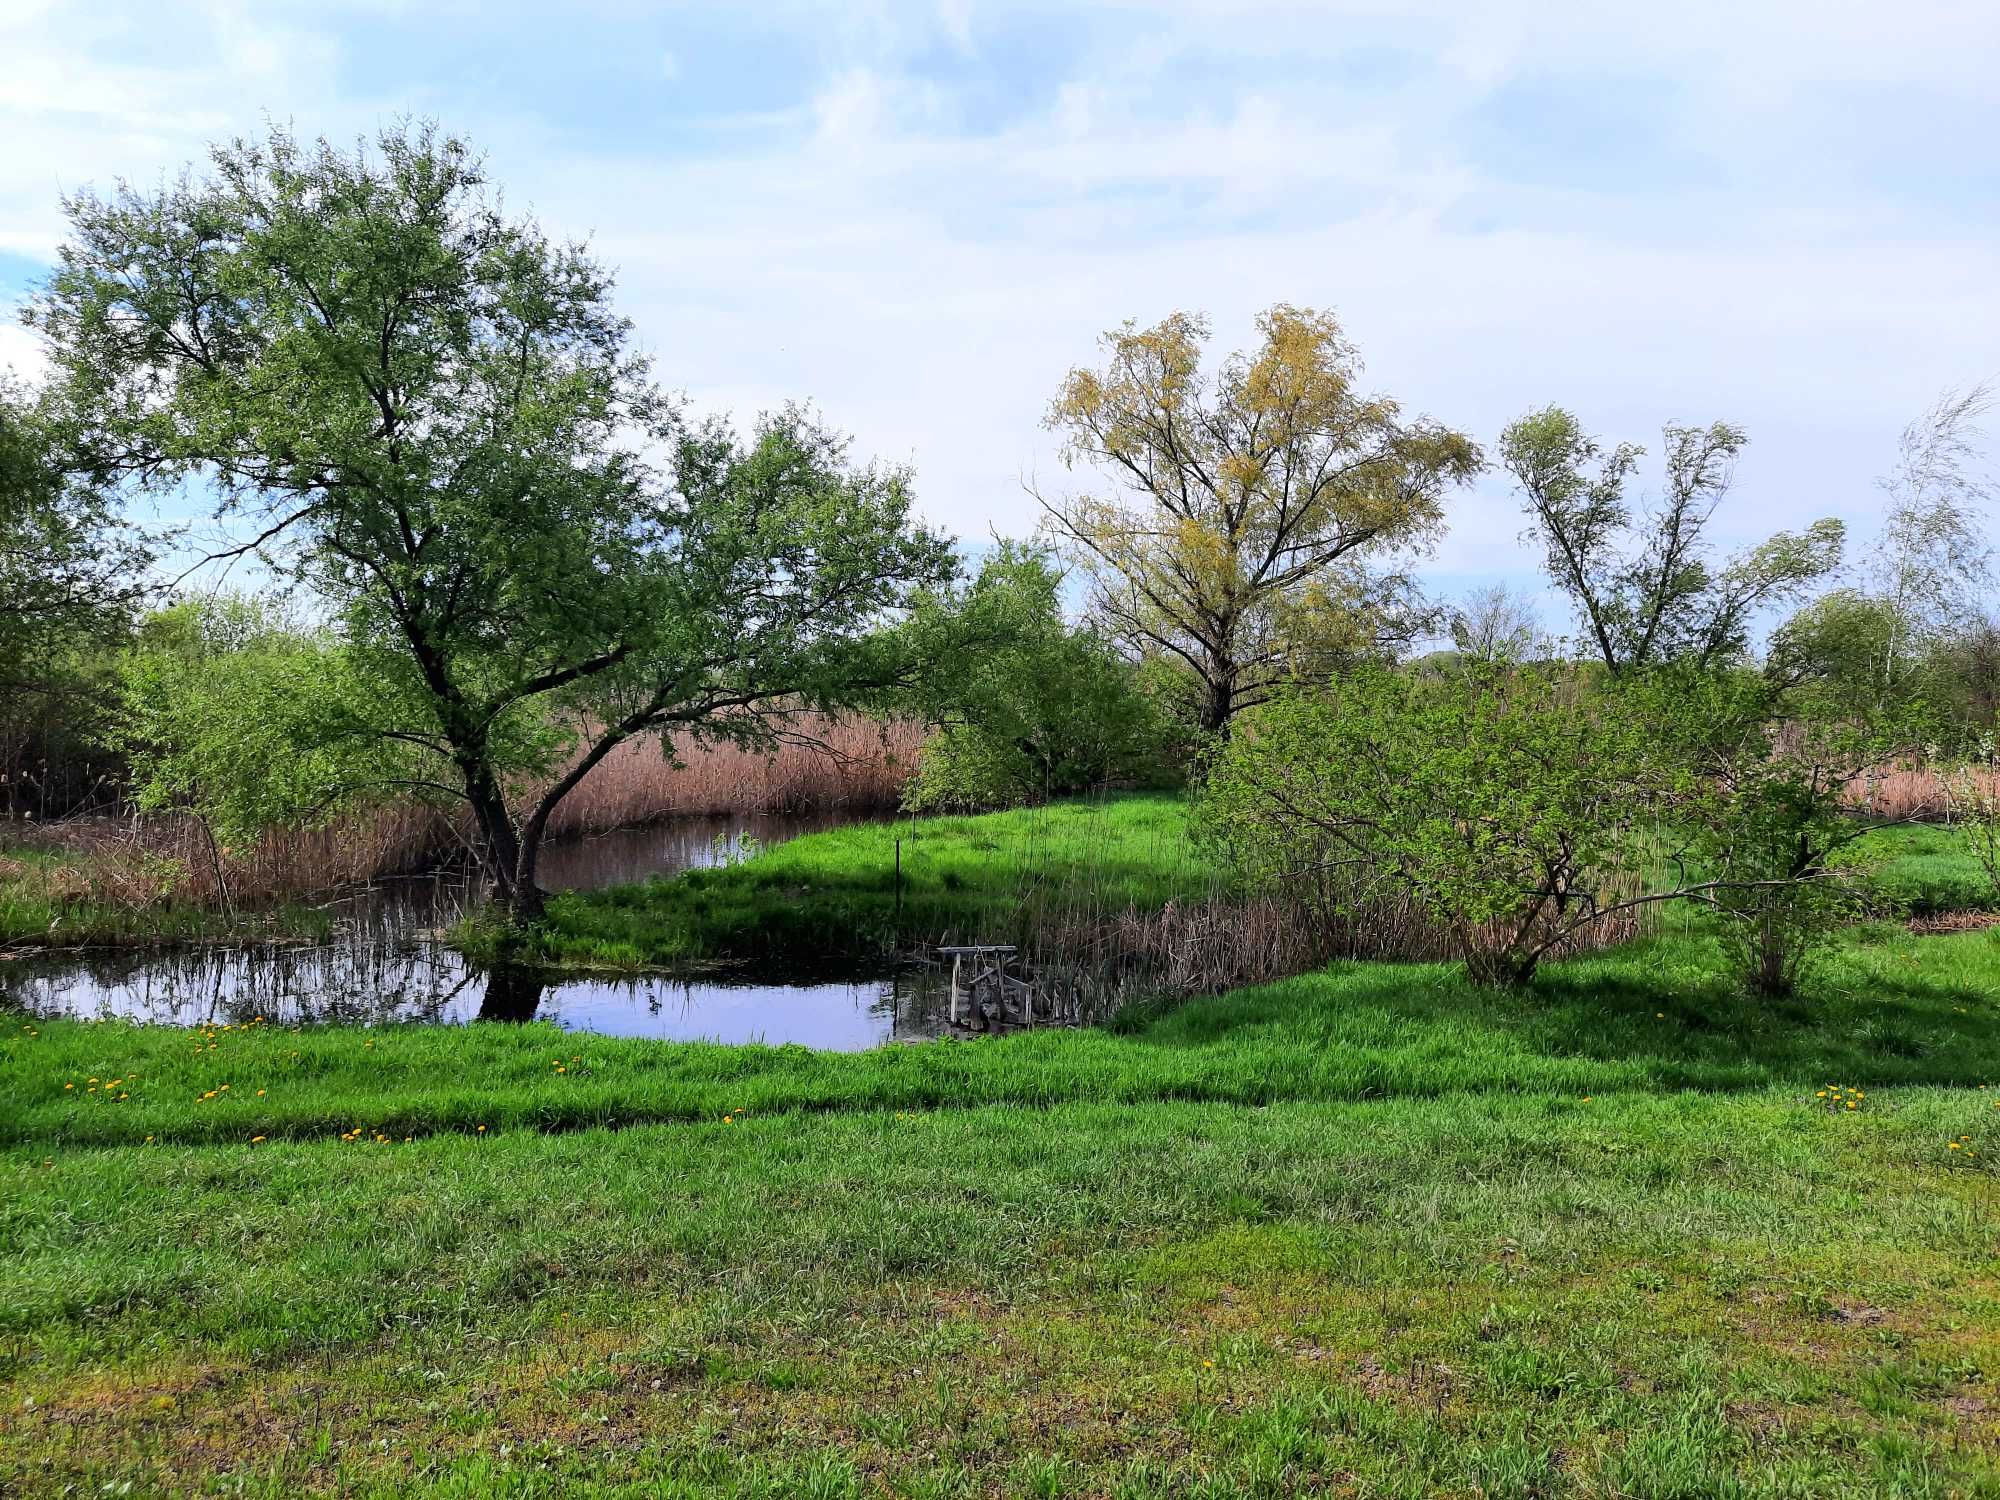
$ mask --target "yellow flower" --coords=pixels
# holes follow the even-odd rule
[[[251,1144],[263,1143],[266,1139],[266,1136],[262,1135],[258,1135],[251,1138]]]
[[[256,1096],[261,1098],[266,1096],[266,1090],[260,1089],[256,1091]]]
[[[1845,1107],[1849,1110],[1854,1110],[1858,1108],[1857,1102],[1853,1100],[1849,1100]]]

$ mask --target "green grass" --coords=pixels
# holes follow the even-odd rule
[[[557,966],[637,969],[720,962],[783,965],[869,957],[917,941],[1024,941],[1047,917],[1104,915],[1204,897],[1223,887],[1225,878],[1189,843],[1182,797],[1135,793],[1098,802],[1077,802],[970,817],[927,817],[858,825],[793,839],[740,864],[553,899],[532,955]],[[1888,826],[1870,832],[1849,857],[1867,864],[1884,913],[1923,915],[1993,906],[1991,887],[1954,830],[1931,826]],[[460,936],[475,955],[489,949],[496,935],[472,926]],[[897,900],[896,840],[902,841],[901,904]]]
[[[903,1496],[2000,1495],[2000,933],[1921,938],[1888,921],[1851,930],[1794,1001],[1746,999],[1698,919],[1676,913],[1661,937],[1551,967],[1524,993],[1478,992],[1450,965],[1355,964],[1081,1030],[842,1055],[575,1036],[553,1027],[175,1028],[12,1018],[0,1043],[0,1493]],[[555,903],[547,953],[615,965],[871,951],[895,940],[894,838],[904,837],[903,935],[1003,937],[1038,913],[1146,907],[1213,889],[1171,798],[1136,797],[992,816],[854,827],[780,846],[739,867]],[[1949,909],[1959,866],[1937,829],[1871,834],[1883,889],[1914,909]]]
[[[1184,805],[1178,796],[1137,794],[966,817],[927,817],[855,825],[786,841],[740,864],[553,899],[536,944],[540,957],[554,964],[636,968],[716,960],[792,962],[875,956],[909,940],[1013,941],[1047,914],[1116,912],[1132,906],[1148,909],[1211,891],[1219,876],[1188,844]],[[467,946],[478,952],[483,936],[475,929],[466,934]],[[900,905],[896,861],[901,840]]]
[[[1524,995],[1477,994],[1444,968],[1355,965],[1183,1007],[1114,1032],[1048,1033],[848,1056],[588,1039],[549,1026],[205,1031],[14,1019],[0,1045],[0,1492],[509,1495],[2000,1495],[2000,1174],[2000,968],[2000,940],[1987,933],[1920,939],[1887,925],[1857,931],[1796,1003],[1752,1005],[1719,980],[1706,942],[1677,936],[1554,967]],[[1852,1112],[1818,1097],[1832,1083],[1864,1093]]]
[[[1992,908],[1998,904],[1990,879],[1969,850],[1960,832],[1954,828],[1928,824],[1887,826],[1872,831],[1854,846],[1854,858],[1871,867],[1870,884],[1890,910],[1921,916]]]
[[[1744,998],[1720,972],[1712,944],[1699,938],[1667,937],[1552,967],[1527,994],[1475,990],[1452,965],[1352,964],[1183,1006],[1123,1030],[1047,1031],[1006,1040],[827,1054],[796,1046],[679,1045],[564,1033],[556,1027],[180,1028],[82,1021],[15,1021],[4,1044],[9,1110],[0,1116],[0,1143],[113,1146],[154,1142],[243,1144],[253,1136],[330,1139],[355,1126],[401,1135],[512,1129],[560,1130],[713,1119],[728,1111],[854,1111],[1074,1103],[1337,1101],[1481,1091],[1577,1094],[1639,1089],[1749,1090],[1829,1078],[1962,1086],[2000,1079],[2000,936],[1987,933],[1920,939],[1887,925],[1855,931],[1802,998],[1781,1004]],[[113,1078],[128,1099],[104,1097]]]

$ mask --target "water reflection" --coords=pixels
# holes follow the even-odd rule
[[[430,937],[478,895],[463,879],[445,877],[383,885],[342,899],[339,936],[324,944],[144,952],[106,949],[68,955],[24,954],[0,965],[0,1000],[41,1014],[110,1015],[181,1025],[236,1023],[261,1015],[274,1024],[502,1021],[548,1020],[572,1030],[663,1039],[790,1043],[831,1050],[859,1050],[891,1041],[932,1037],[945,1028],[945,999],[933,972],[889,973],[791,983],[718,977],[559,978],[475,970]],[[742,857],[747,839],[766,844],[840,819],[747,818],[683,820],[552,847],[545,858],[545,879],[553,888],[588,888]]]
[[[501,967],[489,973],[477,1015],[479,1020],[522,1023],[533,1020],[548,986],[546,977],[532,970],[516,967]]]

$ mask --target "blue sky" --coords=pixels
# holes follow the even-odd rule
[[[0,301],[18,296],[60,243],[63,189],[158,179],[218,137],[288,118],[303,133],[350,137],[406,111],[434,115],[483,144],[511,203],[596,244],[664,377],[703,407],[740,413],[810,397],[867,452],[916,465],[925,509],[965,534],[1026,531],[1035,519],[1021,479],[1064,479],[1041,413],[1065,368],[1091,358],[1097,331],[1185,307],[1210,312],[1223,348],[1247,341],[1254,311],[1277,300],[1337,309],[1368,362],[1369,383],[1489,441],[1520,411],[1558,400],[1606,436],[1656,442],[1661,422],[1730,418],[1751,431],[1725,541],[1835,513],[1868,534],[1897,431],[1941,390],[2000,374],[1999,6],[1979,1],[1703,0],[1644,8],[1595,0],[1286,4],[637,4],[0,3]],[[1461,501],[1431,573],[1441,591],[1534,575],[1516,504],[1497,475]],[[32,373],[36,353],[20,329],[3,330],[0,359]]]

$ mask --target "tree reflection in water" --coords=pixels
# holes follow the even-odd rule
[[[548,987],[548,980],[539,970],[506,964],[489,971],[483,997],[477,1015],[478,1020],[521,1023],[532,1020]]]

